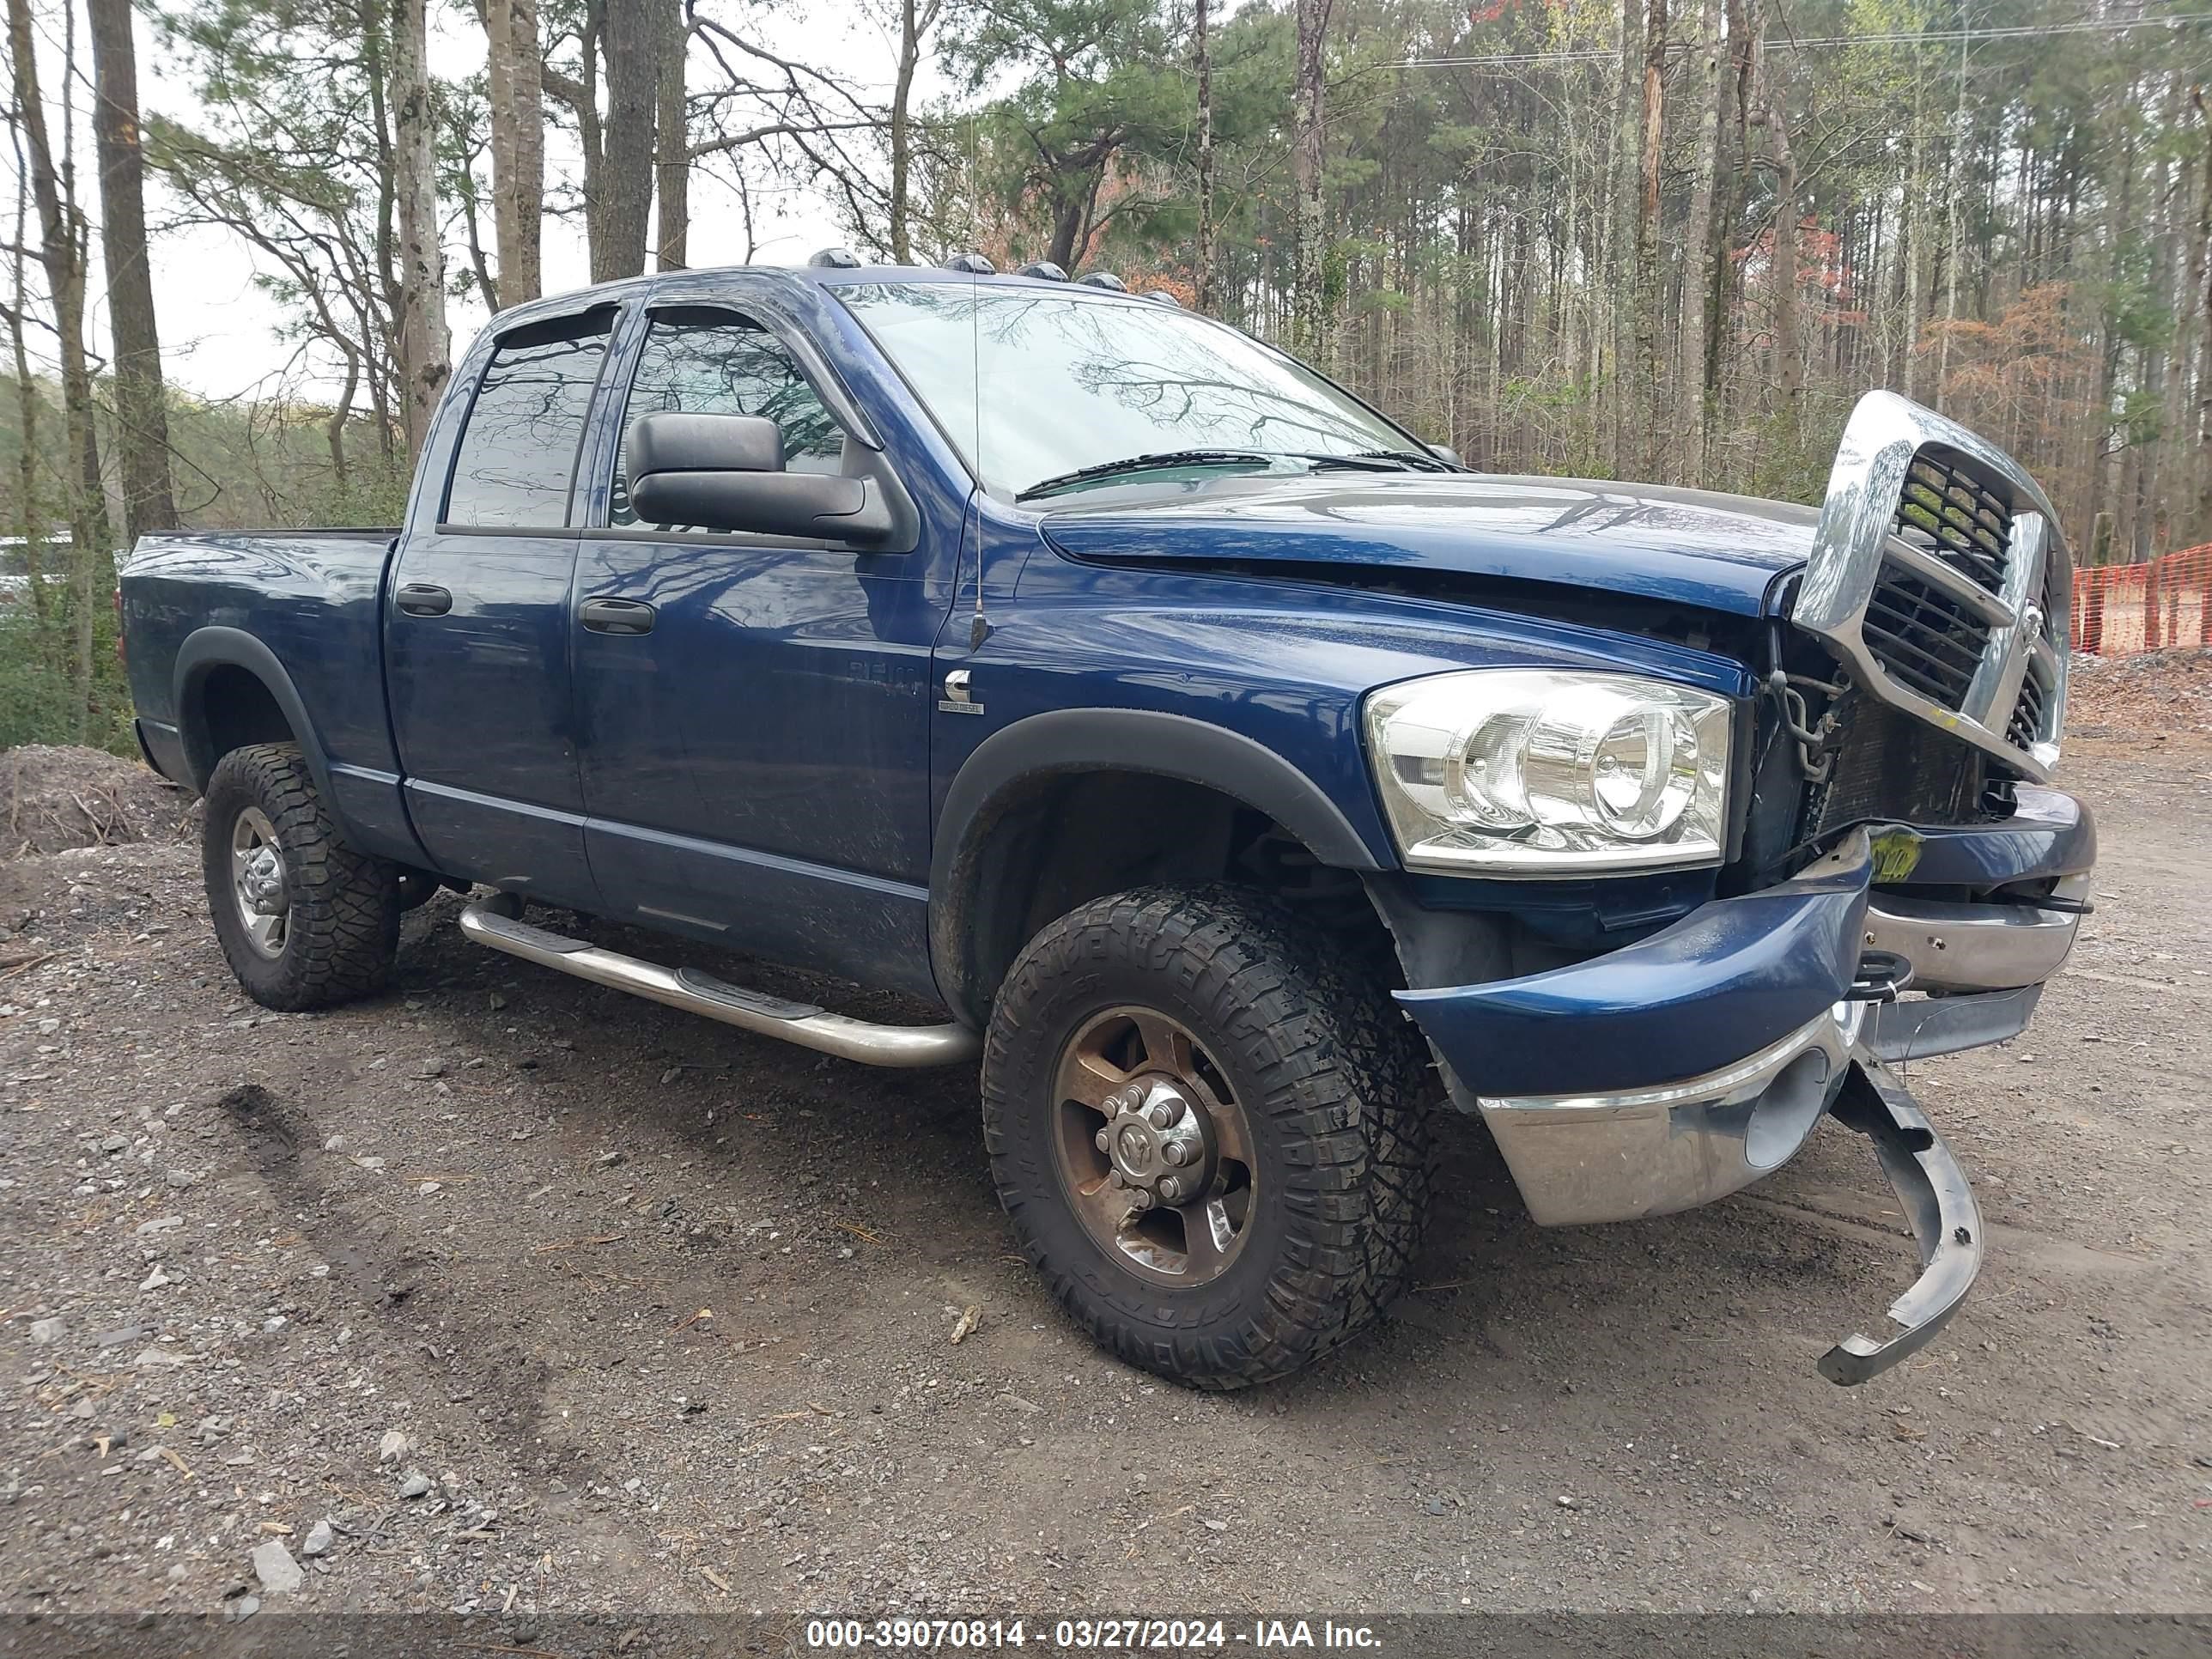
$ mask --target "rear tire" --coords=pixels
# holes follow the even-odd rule
[[[1023,1249],[1066,1309],[1100,1344],[1129,1363],[1202,1389],[1238,1389],[1294,1372],[1361,1331],[1405,1285],[1427,1206],[1430,1086],[1424,1050],[1379,983],[1346,970],[1342,945],[1261,896],[1225,886],[1142,888],[1091,902],[1045,928],[1018,957],[998,994],[986,1038],[982,1092],[986,1139],[999,1192]]]
[[[300,750],[294,744],[258,744],[231,750],[218,762],[206,790],[203,848],[204,875],[216,933],[234,975],[254,1001],[274,1010],[298,1012],[372,994],[384,988],[396,956],[403,903],[398,866],[358,852],[345,842],[319,793]]]

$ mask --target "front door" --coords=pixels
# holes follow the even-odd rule
[[[693,532],[636,523],[617,453],[604,527],[586,532],[580,556],[573,639],[589,852],[609,912],[784,961],[928,993],[926,936],[932,647],[950,607],[955,546],[925,520],[920,546],[903,554],[867,553],[823,543]],[[839,471],[857,465],[859,454],[793,356],[769,328],[736,309],[689,305],[657,308],[645,321],[623,422],[659,411],[760,415],[781,426],[787,470]]]
[[[605,307],[512,331],[471,360],[483,364],[442,495],[425,490],[415,510],[422,522],[403,539],[385,603],[385,635],[391,711],[406,781],[406,805],[420,839],[441,872],[474,878],[561,904],[594,908],[599,899],[586,859],[573,703],[569,624],[578,541],[568,513],[578,457],[616,312]]]

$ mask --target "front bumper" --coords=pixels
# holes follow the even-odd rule
[[[2047,978],[2070,950],[2096,849],[2089,812],[2062,791],[2022,786],[2018,814],[2000,826],[1923,830],[1892,825],[1863,829],[1793,880],[1754,894],[1711,902],[1641,943],[1565,968],[1511,980],[1397,994],[1437,1054],[1455,1103],[1484,1116],[1537,1223],[1563,1224],[1661,1215],[1704,1204],[1748,1186],[1790,1161],[1826,1113],[1872,1136],[1921,1236],[1925,1276],[1892,1310],[1908,1334],[1831,1354],[1823,1369],[1838,1382],[1859,1381],[1896,1360],[1955,1307],[1978,1262],[1978,1226],[1962,1173],[1887,1065],[2002,1041],[2025,1029]],[[1923,996],[1886,1000],[1859,977],[1868,952],[1904,957]]]

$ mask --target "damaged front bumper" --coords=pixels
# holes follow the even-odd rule
[[[1881,1343],[1855,1336],[1821,1363],[1832,1381],[1863,1382],[1925,1341],[1963,1296],[1978,1266],[1978,1224],[1963,1174],[1887,1065],[2004,1040],[2026,1027],[2047,977],[2064,959],[2083,908],[2096,836],[2087,810],[2061,791],[2023,786],[2018,813],[1999,826],[1925,830],[1886,825],[1861,830],[1791,882],[1707,905],[1638,944],[1561,969],[1485,984],[1405,990],[1398,997],[1438,1054],[1455,1102],[1483,1115],[1537,1222],[1565,1224],[1660,1215],[1707,1203],[1760,1180],[1796,1156],[1825,1114],[1871,1136],[1920,1237],[1924,1276],[1891,1310],[1905,1331]],[[1903,964],[1924,995],[1898,1001],[1885,978]]]

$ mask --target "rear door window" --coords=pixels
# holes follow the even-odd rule
[[[495,349],[477,392],[457,452],[441,522],[462,527],[559,528],[567,526],[576,461],[615,314],[611,307],[586,315],[532,325],[505,336]]]

